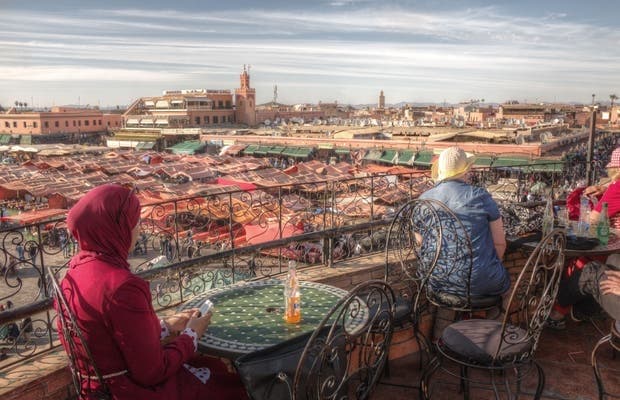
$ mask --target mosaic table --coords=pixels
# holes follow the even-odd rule
[[[204,353],[217,356],[232,358],[279,343],[315,329],[332,307],[342,298],[349,293],[345,290],[321,283],[300,281],[302,320],[299,324],[288,324],[283,320],[284,298],[283,292],[284,288],[283,282],[279,280],[260,280],[237,284],[210,290],[183,304],[179,309],[198,308],[207,297],[214,303],[214,311],[208,330],[199,340],[199,350]]]

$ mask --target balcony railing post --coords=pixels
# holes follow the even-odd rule
[[[373,221],[374,219],[374,174],[372,174],[371,177],[371,181],[370,204],[370,220],[368,221]]]
[[[178,261],[181,261],[181,249],[179,237],[178,216],[178,201],[174,199],[174,227],[175,237],[176,253],[176,257]]]

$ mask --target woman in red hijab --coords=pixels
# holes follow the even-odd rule
[[[67,222],[70,232],[79,244],[80,251],[71,260],[69,270],[61,283],[61,287],[94,360],[114,399],[118,400],[235,399],[246,399],[245,391],[237,376],[228,372],[223,363],[216,359],[196,356],[197,340],[207,328],[211,315],[200,316],[196,309],[175,315],[163,321],[159,320],[153,308],[149,283],[130,272],[127,258],[139,235],[140,205],[132,190],[118,185],[102,185],[89,192],[69,212]],[[91,377],[81,384],[83,389],[98,390],[101,386],[92,367],[85,362],[77,362],[82,376]],[[166,344],[162,344],[161,339],[170,333],[181,333]],[[78,354],[78,360],[88,360],[84,354]],[[98,398],[94,394],[85,398]]]

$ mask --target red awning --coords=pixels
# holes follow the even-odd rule
[[[8,216],[2,217],[3,222],[15,223],[25,225],[36,223],[45,220],[52,219],[59,216],[66,214],[68,210],[60,209],[40,209],[42,210],[37,210],[22,212],[19,214]]]
[[[258,188],[257,187],[257,186],[252,183],[240,181],[236,181],[231,179],[223,178],[219,177],[221,178],[217,178],[217,184],[225,186],[230,186],[234,185],[238,186],[241,190],[248,191],[252,191]]]
[[[285,225],[282,229],[282,236],[280,237],[279,227],[276,221],[265,226],[248,224],[244,226],[246,234],[246,239],[249,244],[258,244],[298,235],[303,234],[303,230],[291,225]]]

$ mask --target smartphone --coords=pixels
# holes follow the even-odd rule
[[[213,305],[213,303],[208,299],[206,299],[199,309],[200,315],[200,316],[204,316],[205,315],[212,309]]]

